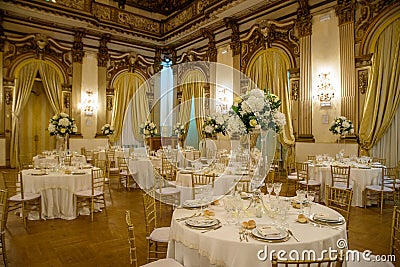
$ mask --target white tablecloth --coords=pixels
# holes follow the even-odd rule
[[[132,174],[134,174],[133,176],[136,180],[136,181],[142,189],[150,189],[154,184],[154,168],[161,167],[161,160],[155,158],[152,160],[145,158],[139,159],[135,159],[129,158],[129,169]]]
[[[368,185],[377,184],[382,171],[382,168],[361,169],[352,167],[350,171],[350,184],[352,185],[353,191],[352,206],[363,206],[363,192],[364,188]],[[316,167],[312,165],[309,165],[309,172],[310,178],[321,182],[321,199],[325,201],[325,185],[327,184],[331,185],[331,171],[330,166],[320,167]]]
[[[56,166],[59,164],[58,155],[57,157],[54,155],[48,156],[44,156],[38,155],[34,157],[33,158],[33,163],[35,168],[45,167]]]
[[[171,224],[170,237],[167,257],[175,259],[186,267],[203,267],[214,266],[237,267],[249,266],[254,267],[262,267],[271,266],[270,257],[265,262],[258,259],[257,255],[258,251],[267,249],[269,254],[272,250],[278,251],[283,250],[288,253],[292,250],[302,253],[303,250],[314,250],[319,256],[323,249],[337,249],[337,240],[344,239],[347,243],[346,230],[346,225],[342,225],[340,230],[327,227],[321,228],[314,226],[310,223],[302,224],[295,222],[298,210],[290,208],[288,218],[289,228],[301,242],[297,242],[292,238],[285,242],[279,243],[266,243],[249,237],[249,242],[240,242],[238,232],[239,227],[235,225],[225,225],[225,213],[222,206],[215,206],[216,218],[221,220],[223,224],[222,228],[202,234],[201,231],[187,227],[184,222],[178,222],[174,219],[194,214],[194,210],[178,209],[174,210],[173,219]],[[318,204],[313,206],[313,212],[327,212],[339,215],[334,211],[324,206]],[[267,216],[260,218],[251,218],[255,220],[258,225],[263,224],[269,224],[273,221]],[[249,220],[250,218],[245,218],[243,220]]]
[[[86,169],[84,175],[76,175],[57,172],[51,172],[46,175],[32,175],[33,170],[22,170],[24,188],[24,192],[41,193],[42,214],[42,218],[49,219],[59,218],[64,219],[72,219],[76,218],[75,210],[76,204],[74,197],[74,192],[91,188],[91,173],[90,169]]]

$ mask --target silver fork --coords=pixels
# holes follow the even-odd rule
[[[201,213],[194,213],[193,215],[180,218],[176,219],[176,221],[181,221],[195,217],[197,217],[201,215]]]

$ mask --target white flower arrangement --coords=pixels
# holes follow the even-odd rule
[[[235,113],[231,113],[227,121],[226,122],[226,130],[229,135],[242,135],[246,134],[247,130],[245,125],[238,115]]]
[[[346,118],[347,117],[341,116],[337,118],[332,122],[330,127],[329,130],[330,131],[335,135],[340,135],[353,134],[354,132],[354,127],[351,121]]]
[[[173,129],[173,135],[176,136],[180,137],[186,133],[185,128],[186,127],[182,124],[178,122],[179,123],[176,123]]]
[[[140,134],[144,136],[145,138],[150,137],[152,137],[157,134],[157,128],[155,123],[147,120],[147,121],[141,124],[140,127]]]
[[[208,138],[214,137],[216,134],[221,133],[224,135],[226,134],[225,122],[226,122],[228,118],[228,114],[222,114],[217,113],[209,115],[208,115],[204,121],[202,132],[205,137]]]
[[[108,136],[113,134],[114,133],[114,129],[113,126],[112,128],[110,124],[106,124],[101,127],[101,131],[103,134],[104,135]]]
[[[262,130],[272,129],[277,132],[281,131],[286,123],[285,115],[278,110],[281,104],[281,100],[275,95],[270,93],[266,93],[259,89],[254,89],[241,96],[235,98],[233,104],[232,109],[239,117],[242,121],[246,128],[246,133],[252,132],[255,129],[264,129]]]
[[[75,120],[65,113],[58,113],[60,114],[55,114],[49,121],[48,130],[51,136],[56,135],[63,136],[75,134],[77,131],[77,127],[75,123]]]

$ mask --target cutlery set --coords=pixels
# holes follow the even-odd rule
[[[179,218],[176,219],[176,221],[181,222],[179,221],[184,221],[191,218],[198,217],[202,215],[202,213],[194,213],[193,215]]]
[[[239,238],[240,242],[244,241],[249,242],[248,237],[248,231],[245,229],[241,228],[240,230],[239,228]]]

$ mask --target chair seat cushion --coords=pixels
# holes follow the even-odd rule
[[[24,201],[28,201],[33,200],[39,198],[40,198],[41,195],[36,193],[24,193]],[[21,194],[16,194],[18,195],[15,195],[9,198],[9,201],[18,201],[18,202],[22,201]]]
[[[308,184],[307,181],[301,181],[298,183],[305,185],[313,186],[317,186],[321,185],[321,183],[315,180],[308,180]]]
[[[92,195],[92,190],[90,189],[86,190],[84,190],[76,192],[75,193],[76,196],[89,197],[91,197]],[[93,196],[99,196],[103,194],[103,192],[102,191],[94,190],[94,194]]]
[[[393,188],[393,186],[397,189],[399,189],[400,188],[400,184],[386,183],[385,181],[384,186],[386,187]]]
[[[142,267],[184,267],[183,265],[173,259],[169,258],[165,258],[167,259],[161,259],[154,262],[149,263],[141,266]]]
[[[380,185],[369,185],[365,187],[367,188],[366,189],[374,191],[377,191],[382,192],[380,191],[387,192],[393,192],[393,189],[388,187],[383,187],[383,190]]]
[[[292,180],[297,180],[297,175],[288,175],[287,179]]]
[[[161,189],[156,189],[156,193],[164,195],[168,195],[180,193],[180,190],[178,188],[172,187],[166,187]]]
[[[346,183],[342,183],[336,182],[338,183],[334,183],[333,187],[341,189],[352,189],[352,185],[351,184],[347,187]]]
[[[166,243],[169,241],[169,237],[170,227],[159,227],[161,228],[156,228],[153,230],[148,238],[153,241],[159,242],[163,242]]]

